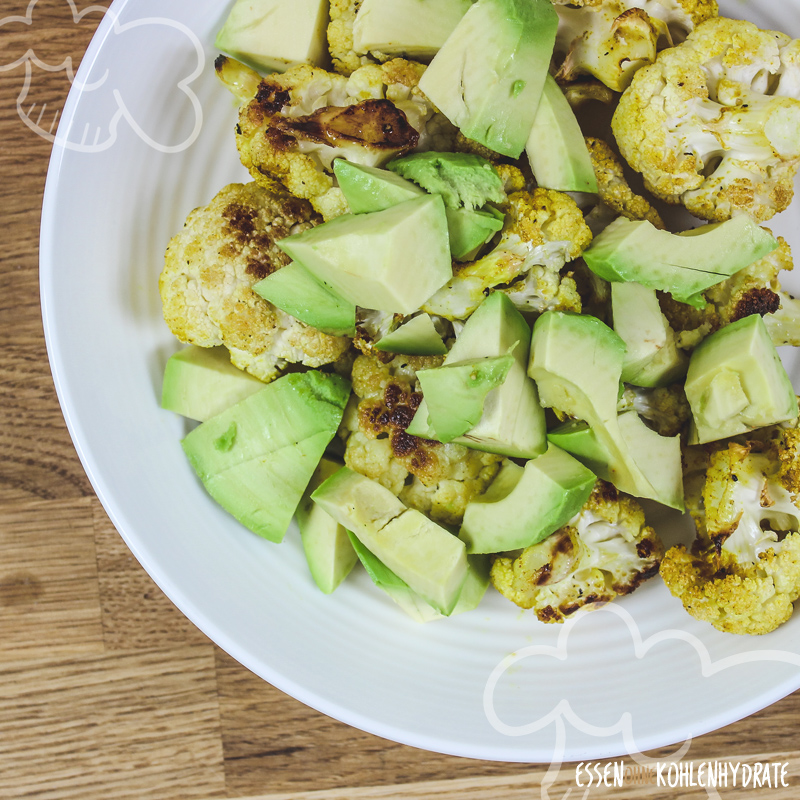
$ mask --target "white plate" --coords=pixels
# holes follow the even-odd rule
[[[491,591],[478,611],[422,626],[410,621],[359,573],[326,598],[311,584],[295,528],[281,546],[268,543],[243,529],[205,495],[180,451],[184,422],[158,407],[163,364],[177,346],[162,320],[156,284],[166,244],[192,208],[207,203],[226,182],[247,179],[234,145],[235,104],[213,74],[213,38],[227,10],[219,0],[116,0],[85,56],[63,115],[47,181],[41,235],[41,286],[46,338],[57,389],[71,435],[96,492],[127,544],[159,586],[196,625],[241,663],[277,687],[323,713],[383,737],[430,750],[482,759],[540,762],[598,759],[683,741],[742,718],[774,702],[800,686],[800,617],[762,639],[724,635],[690,618],[657,578],[619,602],[562,626],[544,626]],[[800,35],[800,1],[781,3],[780,19],[762,3],[728,4],[732,16],[742,9],[757,23]],[[800,248],[796,210],[771,224]],[[502,662],[513,652],[519,656],[506,671]],[[792,376],[800,387],[797,362],[791,364]]]

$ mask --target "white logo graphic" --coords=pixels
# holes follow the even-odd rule
[[[550,800],[549,790],[557,779],[565,756],[568,725],[589,736],[603,738],[621,735],[628,755],[644,767],[656,762],[640,754],[633,733],[633,718],[629,712],[622,713],[616,722],[607,726],[597,726],[585,721],[576,713],[567,700],[563,699],[548,713],[534,721],[523,725],[508,725],[499,718],[494,705],[495,690],[502,677],[509,669],[523,660],[534,657],[546,657],[565,662],[568,656],[568,640],[576,624],[588,614],[611,613],[624,622],[632,639],[636,660],[644,659],[652,648],[666,642],[682,642],[690,645],[699,657],[701,676],[708,678],[729,668],[746,664],[770,662],[785,663],[800,667],[800,655],[778,650],[755,650],[714,661],[703,642],[688,632],[676,629],[664,630],[644,640],[633,617],[622,607],[612,604],[594,610],[582,609],[562,625],[556,645],[532,645],[510,654],[497,665],[488,678],[484,691],[483,702],[486,717],[494,729],[507,736],[526,736],[553,725],[555,729],[554,755],[541,787],[541,800]],[[686,740],[672,756],[659,758],[679,760],[688,752],[692,740]],[[709,798],[715,799],[720,796],[712,785],[705,788]],[[569,797],[572,790],[568,789],[562,800]],[[588,788],[581,796],[588,797]]]
[[[202,44],[194,33],[183,24],[169,18],[151,17],[121,23],[114,12],[102,6],[94,5],[79,11],[74,0],[65,0],[71,10],[73,23],[78,24],[88,15],[94,13],[108,15],[110,24],[107,37],[123,37],[138,29],[151,28],[153,32],[171,32],[181,38],[184,49],[187,45],[197,62],[190,68],[190,73],[175,84],[180,99],[190,107],[194,116],[193,129],[176,144],[168,144],[151,137],[137,121],[136,116],[120,90],[111,71],[96,76],[91,69],[88,80],[80,81],[76,76],[72,58],[68,56],[58,63],[52,64],[40,59],[31,47],[9,64],[0,62],[0,71],[11,71],[24,66],[24,79],[16,104],[18,115],[25,125],[42,138],[66,149],[87,153],[103,151],[111,147],[117,139],[120,122],[124,121],[147,145],[163,153],[181,152],[191,146],[199,135],[203,120],[202,109],[198,98],[190,87],[201,73],[205,62]],[[53,108],[36,97],[34,78],[37,69],[49,73],[63,72],[71,85],[92,98],[92,122],[82,126],[70,126],[64,131],[59,126],[61,108]],[[8,16],[0,19],[0,41],[5,33],[18,32],[23,24],[33,31],[35,24],[35,10],[38,0],[30,0],[25,16]],[[151,94],[163,91],[163,86],[150,87]],[[1,47],[0,52],[7,52],[9,48]],[[140,56],[145,59],[148,54],[144,51]]]

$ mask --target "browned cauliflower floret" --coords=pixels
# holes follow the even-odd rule
[[[793,262],[789,245],[783,238],[778,237],[779,247],[763,258],[741,270],[731,277],[704,292],[708,304],[701,310],[673,300],[667,295],[660,296],[662,310],[676,333],[679,346],[688,349],[694,348],[707,335],[730,323],[755,313],[762,315],[775,345],[800,345],[800,304],[782,289],[779,278],[780,273],[793,270]]]
[[[540,543],[526,548],[516,558],[501,556],[496,558],[491,569],[491,580],[500,593],[522,608],[532,608],[541,622],[560,622],[583,607],[606,603],[634,591],[643,581],[657,574],[664,547],[654,530],[645,523],[644,513],[638,503],[628,496],[619,494],[611,484],[598,480],[591,496],[581,511],[565,526]]]
[[[277,309],[251,290],[255,283],[288,263],[289,259],[276,245],[277,240],[311,226],[316,218],[308,203],[293,197],[282,190],[270,191],[254,183],[228,185],[207,206],[197,209],[190,214],[182,231],[172,239],[167,249],[159,284],[165,321],[180,341],[204,347],[226,345],[235,365],[266,381],[272,380],[288,362],[319,366],[336,360],[349,348],[349,339],[325,335]]]
[[[582,75],[592,75],[614,91],[622,91],[627,87],[636,71],[643,66],[653,62],[658,51],[683,40],[695,26],[718,13],[716,0],[579,0],[555,0],[559,21],[556,45],[556,61],[559,65],[557,76],[560,81],[571,81]]]
[[[538,188],[532,192],[522,191],[511,193],[505,206],[506,218],[499,242],[491,252],[476,261],[456,266],[454,277],[425,303],[423,310],[451,320],[463,320],[470,316],[483,300],[489,290],[499,286],[520,309],[539,312],[550,309],[581,311],[581,300],[572,274],[560,272],[567,262],[576,259],[591,242],[592,234],[574,200],[565,193]]]
[[[242,103],[236,135],[241,161],[256,181],[270,188],[279,183],[297,197],[307,199],[326,220],[348,211],[343,194],[336,186],[332,162],[338,157],[369,166],[379,166],[394,156],[414,150],[451,149],[456,131],[417,88],[425,66],[396,58],[383,65],[371,64],[357,69],[349,78],[308,65],[295,66],[281,74],[276,73],[262,78],[235,60],[221,56],[216,63],[217,74]]]
[[[662,562],[661,575],[672,594],[680,599],[689,613],[723,631],[744,634],[762,634],[773,630],[791,617],[794,602],[800,597],[800,508],[797,503],[800,485],[800,430],[775,426],[745,444],[733,442],[724,447],[699,450],[698,461],[707,460],[708,466],[701,494],[690,498],[689,506],[697,527],[697,538],[690,553],[684,546],[670,548]]]
[[[623,157],[643,176],[648,189],[669,203],[683,203],[690,212],[703,219],[722,221],[743,210],[761,222],[787,207],[793,195],[793,179],[800,162],[800,106],[796,63],[800,58],[800,43],[778,32],[762,31],[749,22],[717,17],[700,24],[683,43],[660,53],[655,63],[638,71],[621,98],[611,125]]]
[[[485,490],[499,468],[502,456],[479,452],[451,443],[445,444],[408,435],[405,431],[422,399],[416,380],[416,370],[441,364],[442,357],[414,357],[396,356],[387,364],[371,356],[361,355],[355,361],[352,372],[353,392],[357,401],[348,408],[340,432],[346,443],[345,462],[351,469],[380,482],[408,505],[421,511],[440,524],[460,525],[467,503]]]

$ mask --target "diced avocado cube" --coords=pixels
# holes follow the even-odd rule
[[[447,222],[443,201],[440,196],[426,195],[374,213],[344,215],[298,234],[281,239],[277,245],[343,298],[360,307],[408,315],[417,310],[432,294],[452,277]]]
[[[762,228],[745,213],[721,223],[709,224],[677,234],[655,228],[649,221],[632,221],[620,216],[595,238],[583,257],[590,269],[607,281],[634,281],[648,287],[670,293],[675,300],[702,309],[706,304],[703,292],[770,253],[778,247],[778,242],[767,230]]]
[[[322,67],[328,62],[327,39],[327,29],[329,18],[329,3],[325,0],[237,0],[216,38],[215,47],[258,69],[269,71],[282,71],[292,64],[309,63]]]
[[[498,231],[502,229],[505,215],[488,205],[487,210],[472,211],[465,209],[446,209],[451,253],[453,258],[458,261],[469,261],[475,258],[484,244],[488,243]]]
[[[313,500],[350,531],[387,567],[438,611],[446,616],[453,612],[466,579],[468,568],[464,543],[415,509],[409,509],[382,485],[344,467],[319,487],[312,495]]]
[[[505,463],[487,491],[467,505],[459,536],[466,544],[468,553],[494,553],[523,548],[539,542],[564,525],[577,514],[586,502],[596,482],[596,476],[572,456],[551,444],[546,453],[526,462],[524,468],[509,461]]]
[[[694,424],[691,442],[700,444],[733,436],[761,427],[793,419],[798,416],[798,403],[790,380],[760,315],[753,314],[725,326],[706,338],[692,353],[685,385],[686,395],[692,410]]]
[[[334,162],[334,174],[353,214],[371,213],[387,209],[406,201],[416,199],[425,195],[424,190],[397,174],[386,169],[357,164],[338,157]]]
[[[211,496],[244,525],[263,537],[277,542],[282,540],[303,493],[326,448],[338,429],[350,391],[350,383],[340,376],[311,371],[286,375],[200,425],[184,438],[182,446],[190,462]]]
[[[441,112],[469,138],[500,154],[516,158],[523,152],[532,127],[553,52],[558,24],[558,16],[550,0],[478,0],[465,14],[432,61],[420,81],[419,87]]]
[[[360,55],[375,51],[388,55],[405,57],[417,60],[429,60],[435,55],[471,5],[472,0],[379,0],[364,0],[357,12],[353,26],[353,50]]]
[[[587,422],[580,420],[570,420],[554,428],[547,433],[548,441],[569,453],[600,478],[610,482],[612,477],[609,471],[609,456],[607,451],[600,442]]]
[[[574,191],[592,193],[598,193],[597,180],[583,133],[569,103],[553,77],[548,73],[534,121],[526,146],[526,151],[531,168],[537,183],[540,187],[561,191]]]
[[[410,355],[442,355],[447,353],[447,348],[435,327],[432,318],[427,314],[421,313],[399,327],[379,340],[374,346],[375,350]]]
[[[616,282],[611,284],[611,301],[614,330],[622,339],[626,347],[622,373],[623,382],[645,387],[666,386],[684,377],[688,364],[688,356],[677,347],[675,335],[661,309],[655,290],[634,282]]]
[[[473,154],[464,153],[432,152],[412,153],[412,154],[393,159],[386,165],[388,169],[409,180],[413,181],[431,194],[440,194],[448,208],[474,210],[482,207],[489,202],[503,203],[507,200],[502,180],[489,160]]]
[[[281,310],[301,321],[331,335],[338,336],[355,336],[356,307],[334,292],[300,264],[296,262],[291,262],[255,284],[252,288],[255,292]]]
[[[502,384],[514,363],[513,354],[475,358],[417,371],[417,375],[426,403],[429,422],[440,442],[448,442],[464,434],[476,425],[481,418],[488,393]]]
[[[162,407],[191,419],[202,422],[208,419],[265,387],[263,382],[231,364],[229,353],[225,347],[202,348],[194,345],[189,345],[171,356],[167,362],[164,373],[161,402]]]
[[[341,464],[326,457],[322,457],[297,507],[296,516],[304,550],[311,574],[317,586],[326,594],[332,593],[348,575],[358,559],[346,529],[337,522],[320,507],[311,500],[311,493],[329,477],[341,468]]]

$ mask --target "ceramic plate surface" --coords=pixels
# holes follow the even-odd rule
[[[222,0],[116,0],[85,56],[62,117],[47,182],[41,236],[41,288],[46,337],[58,393],[73,440],[98,496],[133,553],[174,603],[214,641],[260,677],[319,711],[374,734],[425,749],[482,759],[541,762],[597,759],[679,743],[754,713],[800,687],[800,617],[761,639],[724,635],[690,618],[657,578],[623,600],[561,626],[542,625],[491,591],[477,611],[421,626],[409,620],[359,572],[328,597],[318,591],[310,579],[295,527],[280,546],[262,540],[240,526],[206,496],[180,450],[186,423],[158,406],[165,359],[179,347],[162,321],[157,283],[166,244],[193,208],[207,203],[226,183],[249,178],[239,163],[234,141],[235,103],[213,74],[213,38],[228,10]],[[723,4],[723,11],[800,37],[800,1],[780,3],[780,14],[767,1]],[[795,207],[769,224],[800,250],[800,214]],[[667,544],[687,535],[678,517],[666,517]],[[800,363],[788,355],[792,380],[800,388]]]

